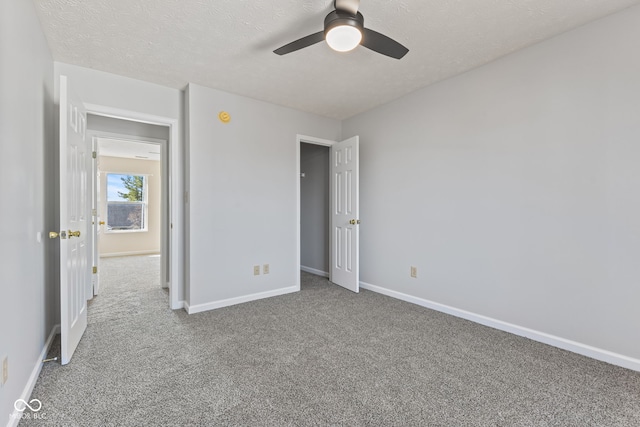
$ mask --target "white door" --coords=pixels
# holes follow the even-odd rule
[[[332,282],[355,292],[359,292],[359,141],[360,137],[356,136],[331,146],[330,170],[331,178],[331,269],[330,273]]]
[[[99,261],[99,242],[101,231],[104,221],[101,220],[99,207],[100,205],[100,186],[99,163],[99,146],[97,137],[92,137],[92,148],[93,146],[91,167],[92,197],[92,257],[93,263],[92,276],[92,280],[89,286],[90,295],[86,295],[88,300],[99,293],[100,276]]]
[[[61,360],[63,365],[69,362],[87,326],[87,304],[85,293],[87,282],[91,280],[91,270],[90,266],[91,254],[87,242],[87,237],[90,231],[90,192],[88,184],[88,174],[91,169],[91,153],[85,138],[86,126],[86,114],[82,102],[71,94],[66,76],[60,76],[60,83],[60,234],[60,244]]]

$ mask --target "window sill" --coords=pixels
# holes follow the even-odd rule
[[[121,234],[140,233],[144,233],[148,232],[148,229],[139,229],[129,230],[123,229],[121,230],[107,230],[103,233],[106,234]]]

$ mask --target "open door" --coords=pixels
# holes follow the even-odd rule
[[[60,290],[61,312],[61,361],[63,365],[69,362],[87,326],[87,299],[85,295],[87,284],[91,282],[91,255],[87,237],[91,231],[90,224],[91,217],[90,206],[91,202],[88,178],[91,168],[91,154],[85,137],[86,129],[86,114],[83,104],[70,90],[66,76],[60,76],[60,156],[59,160],[60,174],[59,202],[60,216],[60,231],[50,233],[50,238],[60,237]]]
[[[100,205],[100,185],[99,162],[99,145],[97,137],[92,137],[92,160],[91,164],[92,200],[92,256],[93,264],[92,273],[92,280],[89,287],[91,295],[87,295],[87,300],[99,294],[100,277],[99,260],[99,242],[102,226],[106,223],[101,219],[99,207]]]
[[[356,136],[331,146],[330,170],[331,180],[331,261],[330,272],[332,282],[354,292],[359,292],[359,141],[360,137]]]

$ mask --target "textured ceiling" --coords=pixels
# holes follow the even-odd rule
[[[344,119],[382,104],[437,81],[459,74],[517,50],[640,2],[634,0],[361,0],[360,10],[365,18],[365,26],[390,36],[409,48],[410,52],[401,60],[390,59],[360,46],[350,53],[332,52],[324,42],[282,57],[272,54],[273,49],[303,36],[322,30],[324,16],[333,9],[333,0],[34,0],[55,60],[182,89],[190,82],[337,119]]]

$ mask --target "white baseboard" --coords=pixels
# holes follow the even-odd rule
[[[121,257],[126,256],[130,256],[153,255],[157,255],[161,254],[157,251],[130,251],[128,252],[105,253],[100,253],[100,258]]]
[[[192,314],[238,304],[285,294],[291,293],[300,291],[296,285],[291,287],[283,288],[249,295],[201,304],[191,306],[186,302],[183,303],[188,314]]]
[[[22,393],[19,398],[29,402],[31,399],[31,395],[39,377],[42,368],[43,362],[42,362],[46,357],[53,341],[56,335],[60,333],[60,325],[58,324],[53,327],[44,345],[28,380]],[[14,409],[14,410],[10,416],[7,427],[16,427],[21,419],[22,413]]]
[[[495,319],[456,308],[381,287],[360,281],[360,287],[378,293],[451,315],[490,327],[530,339],[588,357],[636,371],[640,371],[640,360],[570,340]]]
[[[329,277],[329,273],[327,272],[316,269],[310,267],[302,266],[301,264],[300,268],[301,270],[309,273],[312,274],[324,277]]]

